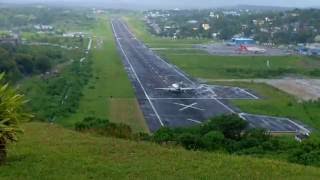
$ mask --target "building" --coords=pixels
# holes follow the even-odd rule
[[[0,36],[0,44],[9,44],[16,45],[20,44],[20,39],[19,35],[15,34],[11,34],[7,35],[4,35]]]
[[[230,40],[231,41],[226,44],[231,45],[254,45],[256,44],[255,40],[254,40],[250,38],[233,38]]]

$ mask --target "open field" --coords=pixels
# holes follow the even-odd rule
[[[104,179],[107,177],[111,179],[190,179],[268,179],[316,179],[320,176],[320,172],[318,168],[308,167],[271,160],[235,156],[217,153],[196,152],[184,150],[181,148],[165,148],[155,144],[142,142],[136,142],[110,138],[99,137],[95,137],[88,134],[83,134],[62,128],[56,125],[52,125],[44,123],[29,123],[24,125],[25,133],[20,142],[10,145],[8,161],[4,166],[0,166],[0,179]]]
[[[223,57],[225,56],[218,56],[193,54],[184,54],[187,52],[178,53],[180,52],[175,50],[169,51],[161,51],[160,55],[166,59],[184,70],[188,73],[195,77],[211,79],[218,78],[265,78],[279,77],[288,75],[311,76],[319,76],[317,66],[318,68],[320,64],[320,60],[312,58],[307,57],[293,56],[280,56],[266,57],[262,56],[258,57],[247,57],[243,56],[239,57],[231,56]],[[270,66],[268,68],[267,63],[269,61]]]
[[[80,106],[76,114],[73,115],[66,120],[58,121],[67,126],[72,126],[75,122],[80,121],[84,118],[90,116],[94,116],[102,118],[108,118],[113,122],[119,123],[121,122],[130,125],[134,131],[148,132],[141,112],[136,100],[132,86],[124,69],[115,46],[113,35],[110,27],[109,22],[106,18],[101,18],[99,22],[93,31],[93,32],[97,37],[94,42],[94,46],[98,47],[97,40],[103,40],[103,44],[101,48],[92,49],[92,67],[93,75],[87,86],[83,92],[84,96],[80,99]]]

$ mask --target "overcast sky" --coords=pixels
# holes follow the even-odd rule
[[[257,5],[274,6],[297,7],[320,7],[320,0],[0,0],[0,2],[23,3],[37,2],[38,3],[53,3],[66,4],[75,3],[85,5],[100,5],[114,7],[130,8],[134,7],[149,8],[171,8],[175,7],[180,8],[192,8],[192,7],[196,8],[203,7],[201,8],[216,7],[226,6],[245,5]]]

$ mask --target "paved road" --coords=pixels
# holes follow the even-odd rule
[[[122,57],[124,64],[134,88],[141,108],[143,112],[151,133],[163,126],[174,127],[189,126],[201,123],[209,118],[223,114],[240,113],[236,108],[228,104],[228,99],[259,99],[253,93],[241,88],[221,86],[210,86],[201,84],[191,78],[176,67],[168,63],[156,55],[153,51],[148,48],[132,34],[125,23],[117,19],[112,21],[112,26],[118,49]],[[159,88],[165,88],[177,82],[181,82],[188,87],[195,87],[196,90],[185,93],[178,94],[156,89]],[[269,127],[267,123],[266,128],[277,131],[277,127]]]

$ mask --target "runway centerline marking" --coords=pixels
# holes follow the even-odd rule
[[[205,110],[197,107],[195,107],[195,105],[199,104],[195,102],[196,103],[193,103],[189,105],[184,104],[180,103],[172,103],[180,106],[182,106],[184,107],[178,110],[181,111],[191,108],[192,109],[201,110],[199,111],[203,111]]]

